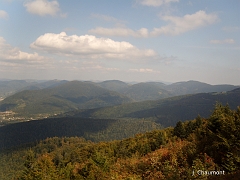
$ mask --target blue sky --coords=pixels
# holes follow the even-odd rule
[[[240,75],[240,0],[123,0],[119,1],[105,0],[57,0],[1,0],[0,5],[0,78],[17,79],[56,79],[79,80],[105,80],[116,79],[124,81],[162,81],[173,82],[195,80],[212,84],[231,84],[240,85],[239,79]]]

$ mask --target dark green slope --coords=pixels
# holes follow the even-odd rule
[[[65,137],[83,136],[85,132],[96,132],[101,130],[107,127],[109,123],[113,123],[113,120],[98,120],[73,118],[61,118],[57,119],[48,119],[32,121],[12,124],[6,126],[0,127],[0,149],[12,147],[28,143],[33,143],[38,140],[45,139],[48,137]]]
[[[125,95],[135,100],[136,101],[153,100],[161,99],[173,96],[170,92],[162,88],[164,87],[164,86],[157,83],[152,83],[148,82],[150,83],[140,83],[132,85],[127,88],[126,88],[121,92]]]
[[[26,90],[15,94],[7,98],[0,102],[0,111],[10,110],[24,115],[28,114],[32,114],[47,113],[51,114],[73,110],[79,108],[84,108],[84,109],[101,107],[125,103],[131,101],[130,99],[118,93],[104,89],[91,83],[75,81],[67,82],[54,87],[40,90]]]
[[[91,119],[87,118],[67,117],[61,118],[51,118],[26,122],[12,124],[0,127],[0,150],[3,149],[17,146],[29,143],[34,143],[41,140],[45,139],[49,137],[84,137],[85,139],[97,142],[101,141],[105,141],[121,139],[131,137],[138,133],[141,133],[161,128],[159,125],[151,121],[143,120],[135,120],[127,119],[123,120],[105,119]]]
[[[118,92],[136,101],[153,100],[160,99],[173,96],[173,94],[172,94],[163,88],[167,85],[159,82],[144,82],[131,85],[121,81],[115,80],[108,80],[110,81],[106,81],[99,83],[98,84],[98,85],[106,89],[107,89]]]
[[[104,108],[81,111],[77,111],[74,113],[68,113],[68,115],[84,117],[99,118],[145,118],[149,119],[154,120],[164,126],[174,126],[179,120],[183,121],[193,119],[199,115],[203,117],[207,117],[211,114],[210,110],[214,108],[214,105],[218,102],[225,104],[228,103],[230,107],[234,109],[240,105],[240,88],[224,93],[204,93],[174,97],[155,101],[148,101],[132,103],[109,107]]]
[[[122,92],[124,89],[129,87],[129,84],[126,83],[118,80],[107,80],[109,81],[104,81],[100,83],[96,83],[101,87],[112,91],[120,92],[118,93],[122,93]]]
[[[163,88],[164,90],[164,87],[168,86],[167,85],[161,82],[146,82],[146,84],[153,85],[155,85],[159,87],[159,88]]]

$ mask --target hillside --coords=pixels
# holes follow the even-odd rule
[[[122,94],[131,98],[137,101],[154,100],[162,99],[165,98],[173,96],[170,92],[164,89],[160,86],[156,84],[152,83],[140,83],[129,86],[129,87],[122,90]]]
[[[239,87],[240,86],[228,85],[211,85],[209,84],[196,81],[188,81],[186,82],[178,82],[168,85],[164,87],[165,89],[166,90],[175,95],[180,95],[193,94],[200,93],[215,92],[219,92],[230,91]]]
[[[156,129],[160,129],[161,126],[151,121],[145,120],[127,119],[123,120],[105,119],[93,119],[83,118],[65,117],[63,118],[50,118],[39,120],[17,123],[11,124],[4,126],[0,127],[0,150],[4,148],[16,147],[24,144],[33,143],[45,139],[49,137],[83,137],[88,140],[94,141],[94,142],[115,140],[120,139],[131,137],[138,133],[142,133]]]
[[[113,91],[115,91],[121,93],[122,93],[122,92],[124,89],[129,87],[130,85],[127,83],[117,80],[107,80],[109,81],[104,81],[99,83],[95,83],[98,85],[103,88]]]
[[[135,135],[134,137],[115,141],[94,143],[79,137],[58,137],[48,138],[42,141],[36,143],[2,151],[0,153],[0,176],[1,180],[16,179],[20,180],[43,179],[50,179],[54,180],[63,179],[67,180],[82,179],[96,179],[100,180],[113,179],[121,180],[134,179],[138,180],[143,179],[147,179],[178,180],[182,179],[235,180],[239,180],[240,170],[239,158],[240,140],[240,135],[238,131],[240,127],[240,109],[232,110],[228,107],[217,103],[211,115],[205,119],[200,117],[190,121],[184,122],[178,122],[174,128],[168,128]]]
[[[97,84],[104,88],[111,90],[116,91],[136,101],[155,100],[157,100],[175,96],[191,94],[203,93],[214,92],[220,92],[229,91],[234,89],[238,87],[239,86],[229,85],[211,85],[209,84],[196,81],[178,82],[168,85],[165,84],[160,82],[144,82],[133,84],[133,85],[125,83],[121,81],[113,80],[109,80],[111,81],[105,81]]]
[[[158,123],[165,127],[174,126],[177,122],[181,120],[183,121],[193,119],[199,115],[203,117],[207,117],[211,114],[211,110],[217,102],[225,104],[230,104],[231,108],[235,108],[240,105],[240,88],[224,93],[202,93],[189,95],[179,96],[169,98],[155,101],[150,101],[138,102],[126,104],[103,108],[89,110],[70,112],[63,115],[64,116],[86,117],[97,118],[108,118],[112,119],[117,118],[143,118],[153,120]]]
[[[130,102],[132,101],[128,98],[116,92],[110,91],[102,88],[98,86],[91,83],[75,81],[71,82],[66,82],[57,86],[52,87],[38,90],[26,90],[15,94],[7,98],[0,102],[0,110],[3,111],[10,110],[15,112],[21,115],[52,114],[69,111],[80,108],[84,108],[84,109],[101,107],[120,104]]]

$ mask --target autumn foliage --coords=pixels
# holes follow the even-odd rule
[[[123,180],[152,180],[165,179],[169,180],[188,179],[224,179],[228,178],[233,179],[239,175],[240,165],[240,107],[236,110],[231,110],[228,105],[224,106],[217,104],[211,116],[206,119],[199,116],[192,121],[178,122],[174,128],[168,128],[161,130],[156,130],[142,134],[138,134],[134,137],[122,140],[107,142],[94,143],[78,137],[62,138],[49,138],[26,150],[21,151],[23,155],[22,168],[17,170],[14,178],[19,180],[48,179],[54,180],[61,179],[75,179],[104,180],[108,179]],[[212,176],[200,175],[196,173],[198,170],[207,171],[224,171],[226,175]],[[16,155],[19,151],[13,151],[12,154]]]

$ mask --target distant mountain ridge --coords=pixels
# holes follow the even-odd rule
[[[238,86],[224,84],[220,85],[211,85],[209,84],[196,81],[188,81],[186,82],[179,82],[175,83],[165,86],[166,91],[167,90],[175,95],[179,95],[192,94],[200,93],[217,92],[230,91],[234,89],[240,87]]]
[[[13,94],[28,86],[34,85],[37,83],[29,82],[28,82],[24,80],[4,80],[0,81],[0,97],[3,97],[4,98]]]
[[[111,80],[100,82],[87,82],[77,81],[55,80],[40,82],[28,81],[9,81],[6,86],[0,84],[0,89],[8,86],[12,84],[12,88],[19,92],[6,98],[0,102],[0,111],[4,111],[9,110],[20,115],[31,117],[31,115],[41,115],[41,117],[47,117],[54,114],[57,114],[80,109],[91,109],[117,105],[133,102],[133,101],[138,102],[149,100],[153,100],[154,101],[181,95],[203,93],[214,92],[219,93],[233,90],[240,86],[226,85],[211,85],[196,81],[179,82],[168,85],[160,82],[146,82],[134,84],[130,84],[117,80]]]
[[[22,114],[33,114],[46,113],[51,114],[68,111],[80,108],[86,108],[84,109],[92,108],[108,106],[125,103],[127,102],[131,102],[131,99],[120,94],[116,92],[105,89],[91,83],[76,81],[72,81],[70,82],[66,82],[54,87],[37,90],[26,90],[15,94],[7,98],[0,102],[0,111],[10,110]]]
[[[133,84],[128,84],[121,81],[113,80],[107,80],[109,81],[104,81],[98,84],[102,87],[107,89],[116,91],[135,100],[135,101],[154,100],[162,99],[175,96],[190,94],[204,93],[213,92],[217,92],[230,91],[234,89],[239,87],[240,86],[228,85],[212,85],[205,83],[200,82],[191,80],[191,81],[178,82],[168,85],[165,84],[160,82],[144,82]]]
[[[47,81],[41,82],[43,81],[28,80],[3,80],[1,81],[0,82],[0,97],[2,97],[4,98],[14,94],[21,91],[26,90],[35,90],[47,88],[56,86],[63,83],[68,82],[65,80],[53,80]]]

